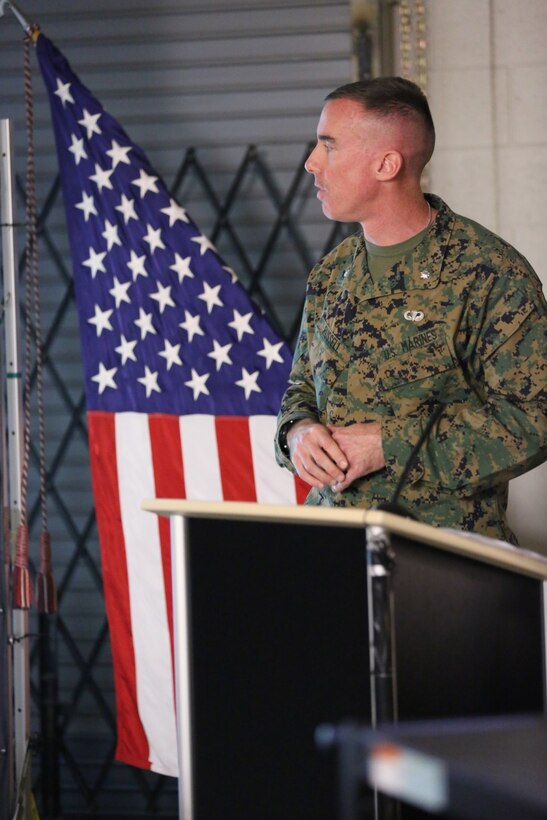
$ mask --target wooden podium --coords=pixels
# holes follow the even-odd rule
[[[444,531],[381,511],[280,506],[230,502],[217,503],[159,499],[143,502],[143,509],[171,518],[172,565],[174,601],[177,731],[180,770],[179,809],[182,820],[331,820],[335,815],[335,779],[332,761],[318,752],[313,739],[317,725],[350,719],[363,723],[375,723],[374,638],[378,623],[370,630],[370,544],[385,538],[393,554],[392,615],[395,710],[401,720],[544,712],[545,706],[545,657],[547,560],[534,554]]]

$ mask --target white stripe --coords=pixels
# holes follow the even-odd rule
[[[156,772],[176,776],[178,771],[172,663],[158,523],[157,517],[139,509],[142,500],[156,496],[148,421],[147,415],[134,413],[116,414],[116,449],[121,513],[126,548],[133,642],[135,658],[138,712],[149,744],[151,768]]]
[[[202,415],[188,415],[180,417],[180,433],[182,449],[186,496],[189,500],[199,500],[222,501],[223,495],[214,416]]]
[[[294,477],[289,471],[279,466],[275,461],[274,446],[274,438],[276,427],[276,418],[272,416],[250,416],[249,425],[257,499],[258,503],[287,504],[296,504],[296,494]]]

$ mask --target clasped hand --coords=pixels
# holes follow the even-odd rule
[[[380,424],[376,422],[352,424],[346,427],[325,426],[310,419],[304,419],[295,423],[288,432],[287,437],[291,460],[299,476],[313,487],[320,489],[330,486],[335,493],[345,489],[358,478],[380,469],[385,466],[382,444]]]

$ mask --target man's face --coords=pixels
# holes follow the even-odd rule
[[[379,190],[376,171],[381,164],[382,148],[382,128],[378,118],[364,110],[360,104],[352,100],[338,99],[326,102],[321,114],[317,131],[317,143],[305,164],[306,170],[313,175],[325,216],[333,220],[349,222],[363,222],[369,216]]]

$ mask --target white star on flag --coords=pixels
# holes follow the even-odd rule
[[[97,382],[99,386],[98,390],[99,394],[102,394],[106,388],[118,389],[114,377],[118,368],[114,367],[110,369],[105,368],[104,364],[100,361],[99,366],[99,371],[96,375],[92,377],[92,381]]]
[[[213,339],[213,350],[206,355],[212,358],[216,361],[216,370],[218,372],[223,364],[229,365],[233,363],[229,355],[229,352],[232,347],[232,344],[221,345],[216,339]]]
[[[114,245],[123,245],[118,235],[118,226],[109,222],[109,220],[106,220],[105,225],[105,231],[101,234],[107,240],[107,250],[110,251]]]
[[[134,320],[134,324],[138,326],[141,332],[141,340],[145,339],[148,333],[152,334],[156,334],[157,332],[152,323],[152,313],[146,313],[142,307],[139,310],[139,319]]]
[[[233,315],[234,317],[232,321],[228,323],[228,327],[233,327],[237,333],[238,341],[241,341],[245,333],[254,334],[254,332],[250,326],[250,322],[253,315],[251,311],[244,315],[240,314],[238,310],[234,308]]]
[[[122,194],[119,206],[115,206],[115,210],[121,212],[124,218],[126,226],[130,219],[139,220],[135,211],[134,199],[130,199],[124,194]]]
[[[84,147],[84,142],[83,138],[79,139],[73,133],[71,136],[71,145],[68,149],[73,155],[77,166],[81,160],[87,159],[88,155]]]
[[[74,206],[83,211],[85,221],[87,222],[91,214],[97,216],[98,214],[94,202],[93,196],[86,193],[82,192],[83,196],[82,201]]]
[[[103,330],[113,330],[112,326],[110,322],[110,317],[113,313],[113,309],[103,310],[95,303],[95,316],[87,320],[89,324],[95,325],[96,329],[97,337],[101,336]]]
[[[209,315],[215,306],[223,307],[223,303],[219,298],[220,285],[212,287],[204,280],[204,291],[197,297],[206,303]]]
[[[131,286],[131,282],[121,283],[115,275],[114,280],[114,287],[108,291],[114,297],[116,304],[116,308],[117,310],[120,306],[123,301],[131,305],[131,300],[128,295],[128,290]]]
[[[151,225],[147,223],[147,233],[142,239],[149,244],[150,253],[154,253],[155,249],[165,249],[165,246],[161,238],[161,228],[153,229]]]
[[[131,146],[120,146],[116,140],[112,140],[112,145],[111,149],[106,151],[106,153],[112,160],[112,168],[115,169],[120,162],[128,165],[132,163],[128,158],[128,153],[132,150]]]
[[[160,313],[161,315],[166,307],[175,307],[175,303],[171,296],[171,286],[164,286],[157,280],[158,291],[154,293],[150,294],[150,298],[158,302]]]
[[[89,249],[89,255],[88,259],[84,260],[82,264],[87,267],[89,267],[91,271],[92,279],[95,279],[97,272],[101,272],[105,273],[106,269],[103,263],[103,260],[106,255],[106,252],[96,252],[91,246]]]
[[[192,315],[185,309],[185,321],[178,325],[188,333],[188,340],[190,343],[193,339],[194,335],[204,335],[204,333],[200,326],[200,319],[199,314]]]
[[[192,237],[192,241],[200,245],[200,256],[203,256],[207,250],[216,251],[216,249],[214,245],[210,239],[204,235],[200,235],[196,237]]]
[[[283,363],[283,359],[279,352],[283,344],[282,342],[271,344],[265,336],[263,339],[264,346],[261,350],[257,351],[257,355],[264,357],[266,361],[266,369],[269,369],[272,363],[275,362]]]
[[[150,175],[141,168],[139,178],[132,181],[132,184],[139,187],[141,200],[149,192],[158,193],[158,189],[156,184],[158,177]]]
[[[99,136],[102,132],[97,123],[101,116],[101,112],[93,115],[88,112],[85,107],[83,110],[84,117],[77,122],[82,125],[86,129],[87,133],[87,139],[90,140],[93,134],[98,134]]]
[[[194,368],[191,369],[192,378],[184,383],[187,386],[193,390],[193,397],[194,401],[198,398],[200,394],[209,395],[209,391],[206,386],[206,382],[209,378],[209,374],[205,373],[200,376]]]
[[[95,174],[90,175],[89,179],[94,182],[98,187],[100,193],[104,187],[112,191],[113,186],[110,180],[110,176],[112,175],[113,171],[108,169],[102,169],[96,162],[95,167]]]
[[[120,341],[120,345],[114,349],[120,356],[122,360],[122,365],[126,364],[128,360],[137,361],[137,358],[134,352],[134,349],[137,344],[137,340],[131,341],[127,340],[124,334],[121,334]]]
[[[161,209],[161,213],[163,213],[169,216],[169,227],[172,227],[176,222],[178,220],[188,223],[189,221],[186,210],[179,205],[171,198],[169,207]]]
[[[163,351],[159,351],[158,355],[162,356],[166,361],[167,370],[169,371],[173,364],[182,365],[182,361],[179,354],[181,344],[172,345],[166,338],[165,340],[165,346]]]
[[[130,254],[130,261],[126,263],[128,268],[132,271],[133,281],[137,281],[136,280],[138,276],[148,277],[148,273],[145,268],[146,255],[138,256],[132,248]]]
[[[233,269],[227,266],[223,266],[223,270],[225,270],[230,276],[232,284],[235,284],[238,280],[238,278],[236,274]]]
[[[181,283],[185,277],[194,278],[194,275],[190,268],[191,257],[187,257],[183,258],[175,251],[175,263],[169,266],[171,270],[174,270],[178,275],[179,279],[179,283]]]
[[[53,93],[59,97],[62,102],[64,107],[67,102],[74,103],[74,100],[70,91],[70,83],[64,83],[64,85],[58,77],[57,79],[57,90]]]
[[[260,393],[261,390],[256,383],[260,372],[258,370],[250,374],[245,368],[242,368],[242,378],[234,383],[245,390],[245,398],[248,399],[251,393],[254,392]]]
[[[137,378],[137,381],[145,387],[147,399],[154,392],[162,393],[157,383],[158,376],[158,372],[153,372],[145,364],[145,373],[143,377]]]

